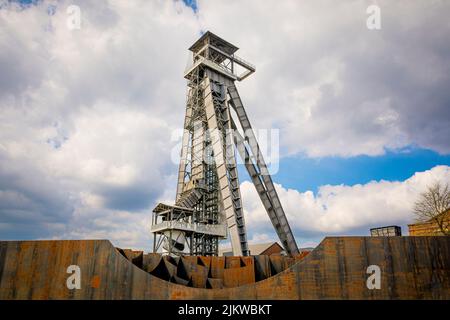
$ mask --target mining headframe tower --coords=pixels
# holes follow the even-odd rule
[[[182,145],[175,205],[159,203],[153,211],[151,231],[154,236],[154,252],[162,251],[171,255],[207,255],[218,256],[218,240],[230,237],[234,256],[250,256],[247,240],[246,228],[237,170],[236,150],[244,164],[268,215],[286,252],[292,256],[298,254],[299,250],[274,185],[267,166],[237,89],[235,82],[243,80],[255,72],[255,66],[238,57],[235,53],[238,48],[225,40],[208,31],[189,48],[193,55],[192,65],[184,72],[188,88]]]

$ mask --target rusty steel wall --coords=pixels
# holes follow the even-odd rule
[[[279,273],[290,267],[307,254],[307,252],[294,258],[283,256],[269,256],[265,255],[251,256],[242,256],[238,257],[232,256],[191,256],[175,257],[153,253],[144,254],[143,251],[135,251],[118,248],[119,252],[136,266],[161,279],[174,283],[197,288],[227,288],[240,286],[252,283],[266,279]]]
[[[276,275],[261,281],[232,288],[214,289],[201,289],[188,287],[162,280],[135,266],[106,240],[50,241],[10,241],[0,242],[0,299],[241,299],[450,299],[450,237],[332,237],[324,239],[316,249],[289,268]],[[81,289],[67,289],[66,282],[69,276],[66,269],[71,265],[78,265],[81,271]],[[379,266],[381,273],[380,289],[368,289],[366,282],[369,276],[366,269],[371,265]],[[231,273],[228,277],[232,282],[240,277]],[[214,264],[225,264],[225,260],[216,259]],[[227,269],[217,267],[215,272],[223,272]]]

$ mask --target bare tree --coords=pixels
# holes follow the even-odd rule
[[[450,235],[450,221],[444,212],[450,209],[450,189],[448,184],[443,185],[439,182],[436,182],[428,187],[426,191],[421,194],[414,206],[414,212],[417,216],[417,221],[432,221],[436,223],[440,230],[445,235]]]

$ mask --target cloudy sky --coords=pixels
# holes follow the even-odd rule
[[[238,46],[240,56],[256,65],[256,73],[237,85],[255,128],[280,129],[281,158],[278,173],[273,177],[300,247],[315,245],[326,235],[367,235],[370,227],[397,224],[407,233],[406,225],[414,220],[412,205],[418,194],[436,180],[450,182],[450,2],[429,0],[413,1],[213,1],[14,1],[0,0],[0,239],[77,239],[108,238],[117,246],[151,250],[151,239],[149,231],[151,210],[158,201],[174,202],[177,165],[170,160],[178,142],[171,137],[183,124],[186,88],[183,72],[188,61],[187,48],[207,29]],[[247,175],[241,170],[240,177],[249,237],[254,243],[276,239],[269,220]],[[369,30],[366,25],[368,5],[377,4],[381,11],[381,30]],[[80,29],[69,28],[72,14],[70,5],[78,5],[81,15]]]

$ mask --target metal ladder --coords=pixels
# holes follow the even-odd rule
[[[236,87],[234,86],[228,86],[228,92],[231,98],[230,103],[237,115],[242,128],[247,136],[249,148],[253,156],[250,155],[242,137],[238,132],[235,124],[231,123],[235,133],[235,137],[234,141],[247,169],[272,223],[287,253],[293,256],[299,253],[299,250],[276,191],[261,152],[249,120],[246,113]]]
[[[234,149],[233,136],[231,132],[231,121],[230,110],[226,104],[226,100],[217,101],[218,89],[225,93],[223,99],[226,99],[226,86],[211,80],[207,77],[205,80],[205,109],[208,122],[208,127],[212,135],[211,139],[218,175],[220,192],[222,199],[226,219],[230,234],[234,255],[249,255],[244,216],[243,214],[242,201],[239,189],[239,185],[237,169],[234,153]],[[225,137],[221,136],[225,132]]]

